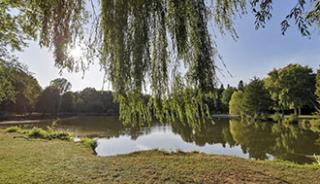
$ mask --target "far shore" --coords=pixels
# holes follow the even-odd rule
[[[43,114],[33,113],[32,114],[24,115],[11,115],[4,117],[0,118],[0,125],[19,124],[29,124],[36,123],[42,121],[53,121],[57,119],[66,119],[82,117],[118,117],[118,115],[117,114],[103,113],[82,113],[78,114],[74,113],[64,113],[59,115],[59,116],[47,114]],[[212,116],[213,118],[224,119],[240,118],[240,116],[238,115],[222,114],[213,114]],[[319,116],[311,115],[302,115],[298,117],[298,119],[303,120],[317,119],[320,118]]]
[[[69,113],[71,114],[62,114],[58,117],[54,115],[33,114],[29,115],[12,115],[5,117],[2,120],[0,117],[0,125],[15,124],[26,124],[31,123],[29,124],[36,123],[42,121],[53,121],[59,118],[62,119],[67,119],[81,117],[91,117],[95,116],[100,117],[104,116],[107,117],[115,117],[119,116],[114,114],[96,113],[91,113],[75,114]],[[241,117],[237,115],[221,114],[215,114],[211,116],[214,118],[227,118],[225,119],[232,118],[237,118]]]

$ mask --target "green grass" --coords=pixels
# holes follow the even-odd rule
[[[10,127],[6,129],[6,132],[11,133],[17,133],[26,135],[30,138],[41,139],[50,139],[48,140],[55,139],[65,140],[69,141],[72,140],[73,137],[71,133],[67,132],[68,131],[55,130],[51,128],[48,128],[48,130],[45,130],[41,128],[25,129],[21,128],[17,126],[13,126],[15,127]]]
[[[234,183],[238,184],[247,183],[298,183],[305,184],[310,183],[314,184],[320,182],[320,167],[317,165],[297,165],[289,162],[277,161],[250,161],[243,159],[233,157],[208,155],[197,153],[185,153],[181,152],[173,153],[169,153],[157,151],[149,151],[120,156],[106,157],[96,157],[91,151],[86,144],[59,140],[33,139],[16,138],[15,133],[10,133],[0,130],[0,183],[9,184],[15,184],[44,183],[48,184],[75,183],[91,184],[100,183],[170,183]],[[87,140],[84,142],[91,142]]]

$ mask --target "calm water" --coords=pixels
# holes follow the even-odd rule
[[[249,159],[269,160],[278,159],[293,161],[299,163],[308,163],[313,162],[313,154],[320,154],[320,131],[310,128],[295,126],[286,126],[274,123],[251,123],[241,122],[237,120],[215,119],[214,121],[203,124],[195,129],[193,129],[186,125],[176,123],[171,125],[155,123],[151,127],[137,128],[125,128],[116,118],[96,117],[84,117],[79,118],[74,118],[57,121],[55,125],[57,129],[64,129],[72,132],[79,137],[98,137],[98,147],[95,149],[99,156],[106,156],[129,153],[137,151],[155,149],[174,151],[178,150],[187,151],[197,151],[209,154],[219,154],[236,156]],[[37,123],[27,124],[21,125],[28,127],[46,127],[52,124],[51,122],[39,122]]]

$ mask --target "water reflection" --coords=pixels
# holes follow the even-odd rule
[[[237,120],[217,119],[198,125],[196,129],[192,129],[188,124],[179,123],[167,124],[154,123],[151,127],[133,128],[128,128],[123,126],[116,118],[104,117],[85,117],[83,118],[74,118],[57,121],[55,125],[57,129],[66,129],[73,132],[76,136],[83,137],[99,137],[98,141],[99,145],[96,150],[98,154],[102,156],[128,153],[136,151],[154,149],[160,149],[174,151],[178,149],[184,151],[197,151],[216,154],[232,155],[245,158],[265,160],[266,159],[279,159],[293,161],[299,163],[308,163],[313,162],[312,154],[320,154],[320,132],[308,128],[296,126],[287,126],[275,123],[257,123],[241,122]],[[36,126],[41,127],[45,127],[51,124],[50,122],[40,122],[37,123],[23,125],[29,127]]]

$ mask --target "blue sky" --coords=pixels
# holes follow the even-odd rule
[[[315,69],[319,67],[320,63],[320,35],[319,31],[315,29],[311,29],[312,35],[311,39],[302,37],[293,26],[284,37],[281,33],[280,23],[292,6],[286,1],[276,1],[274,7],[272,20],[268,22],[266,28],[256,31],[254,28],[254,16],[250,13],[235,21],[235,26],[240,37],[236,42],[228,35],[223,36],[217,35],[218,52],[223,56],[225,65],[232,75],[231,77],[220,62],[216,64],[224,70],[218,74],[219,80],[225,85],[229,84],[236,86],[241,79],[247,82],[255,76],[260,77],[264,77],[274,68],[282,67],[290,63],[298,63],[304,65],[309,65]],[[54,65],[54,60],[51,51],[47,49],[40,49],[37,43],[32,43],[22,52],[18,53],[19,61],[27,65],[39,82],[42,87],[48,86],[51,80],[60,77],[59,70]],[[76,91],[84,89],[86,87],[94,87],[101,90],[103,82],[103,73],[100,69],[99,63],[91,66],[90,70],[86,72],[83,79],[82,73],[69,73],[65,71],[62,76],[68,79],[73,85],[72,90]],[[111,87],[107,84],[105,90]]]

